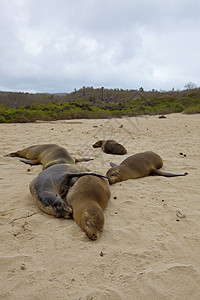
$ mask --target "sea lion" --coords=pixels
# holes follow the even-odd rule
[[[110,198],[110,193],[109,184],[107,179],[95,177],[90,175],[79,178],[75,183],[69,190],[66,199],[68,206],[72,208],[73,214],[73,218],[78,225],[86,234],[91,240],[95,240],[99,238],[100,233],[102,232],[104,225],[104,210],[106,209],[108,202]]]
[[[127,154],[127,151],[124,146],[113,140],[100,140],[93,144],[93,148],[96,148],[101,147],[104,152],[110,154],[122,155]]]
[[[105,177],[105,176],[91,172],[81,172],[76,169],[78,168],[73,165],[69,166],[65,164],[57,164],[50,167],[43,171],[33,180],[31,182],[29,186],[30,191],[37,204],[42,210],[48,214],[54,215],[55,217],[59,217],[70,218],[72,214],[72,209],[66,205],[64,200],[68,191],[69,187],[72,186],[75,180],[76,179],[82,176],[91,175],[101,177]]]
[[[107,171],[106,175],[108,178],[110,184],[112,184],[129,179],[134,179],[150,175],[158,175],[167,177],[184,176],[188,174],[189,173],[179,174],[166,173],[159,170],[163,165],[163,161],[161,157],[157,154],[153,152],[149,151],[141,153],[139,153],[131,156],[125,159],[119,166],[115,164],[111,163],[112,168],[111,168]]]
[[[43,144],[39,145],[34,145],[15,152],[5,155],[4,156],[25,158],[26,159],[21,159],[19,160],[27,164],[34,165],[42,164],[43,166],[43,170],[55,164],[73,164],[77,162],[93,160],[89,158],[87,158],[77,159],[71,156],[69,152],[64,148],[55,144]]]

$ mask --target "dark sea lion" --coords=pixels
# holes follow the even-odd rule
[[[34,145],[15,152],[6,155],[4,156],[15,157],[19,157],[24,158],[26,159],[21,159],[19,160],[27,164],[34,165],[42,164],[43,165],[43,169],[45,169],[55,164],[73,164],[77,162],[86,161],[88,161],[92,159],[88,158],[77,159],[71,156],[69,152],[64,148],[55,144],[43,144],[41,145]]]
[[[82,172],[78,171],[78,168],[74,165],[69,166],[65,164],[57,164],[50,167],[43,171],[31,182],[29,187],[31,193],[35,200],[37,204],[42,210],[48,214],[55,215],[53,216],[59,217],[70,218],[72,214],[72,209],[66,205],[65,201],[66,195],[70,186],[72,186],[75,180],[76,179],[82,176],[85,176],[89,174],[95,176],[101,177],[105,177],[105,176],[98,174],[90,172]]]
[[[163,165],[163,161],[161,157],[157,154],[153,152],[149,151],[141,153],[139,153],[131,156],[125,159],[119,166],[112,163],[111,164],[112,168],[111,168],[107,171],[106,175],[108,178],[110,184],[112,184],[129,179],[134,179],[150,175],[158,175],[167,177],[184,176],[188,174],[189,173],[179,174],[166,173],[159,170]]]
[[[98,140],[93,146],[93,148],[96,148],[101,147],[104,152],[110,154],[122,155],[127,154],[127,151],[124,146],[113,140]]]
[[[66,199],[67,204],[72,208],[73,214],[74,219],[78,225],[86,234],[90,239],[94,240],[98,239],[99,236],[103,229],[104,225],[104,210],[106,209],[108,202],[110,198],[110,192],[108,180],[103,178],[100,178],[88,175],[80,178],[76,181],[74,185],[69,189]]]

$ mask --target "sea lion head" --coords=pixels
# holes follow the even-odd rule
[[[71,218],[72,214],[72,209],[59,199],[55,200],[52,206],[53,211],[55,212],[55,216],[58,217]]]
[[[96,148],[101,147],[104,141],[105,140],[101,140],[97,141],[94,145],[93,143],[93,148]]]
[[[106,176],[108,179],[110,184],[114,184],[114,183],[122,181],[122,176],[120,170],[118,166],[115,166],[111,168],[107,171]]]
[[[90,209],[86,211],[84,211],[83,218],[83,229],[88,237],[89,238],[92,240],[96,240],[99,238],[100,234],[103,230],[104,222],[104,216],[102,210],[99,208],[93,208],[95,209]]]

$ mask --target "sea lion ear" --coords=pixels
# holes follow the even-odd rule
[[[110,162],[110,166],[113,167],[117,167],[118,165],[114,163]]]

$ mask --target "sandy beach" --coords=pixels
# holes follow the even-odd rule
[[[47,300],[55,299],[90,300],[118,299],[137,300],[200,299],[200,159],[200,115],[171,114],[162,119],[157,116],[149,116],[103,120],[74,120],[13,124],[0,124],[1,134],[0,160],[1,168],[0,180],[1,188],[0,229],[0,299],[5,300]],[[29,183],[42,171],[42,166],[27,166],[16,158],[2,156],[35,144],[54,143],[64,147],[75,157],[93,157],[94,161],[82,163],[92,170],[105,174],[111,162],[119,163],[127,157],[138,152],[150,150],[159,154],[164,160],[163,171],[178,173],[188,172],[188,176],[170,178],[155,176],[150,176],[134,180],[129,180],[110,186],[111,198],[105,213],[105,223],[103,232],[97,241],[89,240],[73,219],[68,220],[47,215],[38,208],[29,191]],[[129,153],[123,156],[104,154],[100,148],[94,149],[91,145],[100,139],[113,139],[124,145]],[[183,218],[177,216],[177,210],[184,214]]]

